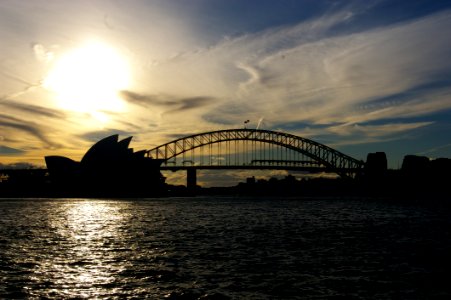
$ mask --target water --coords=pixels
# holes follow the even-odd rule
[[[39,299],[43,298],[174,299],[322,299],[326,298],[361,299],[425,299],[438,298],[449,299],[451,291],[448,279],[451,265],[451,222],[450,209],[364,200],[221,198],[176,198],[139,200],[37,199],[0,199],[0,298],[20,298]]]

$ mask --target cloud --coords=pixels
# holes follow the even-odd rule
[[[0,146],[0,155],[19,155],[25,152],[25,151],[18,149],[13,148],[5,146]]]
[[[3,92],[14,96],[0,103],[5,110],[0,116],[0,125],[6,138],[17,137],[24,132],[48,145],[57,139],[75,148],[79,142],[93,142],[113,133],[136,136],[135,142],[156,145],[167,142],[169,138],[233,127],[243,127],[243,121],[250,119],[249,128],[258,126],[258,120],[264,117],[264,129],[281,129],[316,140],[350,144],[397,139],[428,126],[434,121],[434,114],[451,109],[451,87],[449,80],[451,73],[451,40],[446,29],[451,27],[451,10],[406,21],[413,13],[399,16],[401,22],[380,26],[395,17],[361,20],[380,16],[373,9],[382,2],[373,0],[370,4],[351,1],[349,5],[320,5],[331,9],[321,16],[313,16],[309,19],[287,25],[236,35],[219,40],[211,28],[209,37],[189,26],[193,19],[174,9],[174,4],[147,3],[143,6],[135,5],[103,3],[99,6],[85,5],[79,2],[51,3],[41,1],[38,6],[46,9],[36,15],[33,5],[22,3],[2,3],[1,31],[5,38],[4,60],[2,64]],[[106,123],[71,112],[52,109],[51,95],[32,82],[39,82],[53,55],[60,54],[81,42],[86,37],[79,32],[89,32],[124,50],[133,65],[134,85],[120,95],[127,102],[126,113],[105,112],[110,120]],[[30,47],[23,47],[23,41],[33,42],[40,39]],[[18,141],[4,144],[21,149]],[[35,98],[25,99],[24,90]],[[142,28],[147,28],[144,39]]]
[[[442,42],[447,38],[432,35],[438,28],[451,26],[451,18],[449,13],[412,23],[345,36],[326,38],[281,51],[263,58],[248,67],[259,71],[258,75],[252,74],[251,78],[261,78],[246,87],[246,98],[260,96],[259,106],[269,110],[269,106],[290,120],[308,120],[313,123],[327,123],[356,116],[352,109],[357,105],[371,101],[376,97],[400,94],[448,73],[450,69],[448,50],[451,46],[451,42]],[[412,112],[422,114],[424,110],[409,103],[404,108],[409,107]],[[392,112],[389,117],[398,116],[401,112]],[[428,44],[427,51],[414,49],[424,49],[423,44]],[[411,102],[416,100],[417,95],[411,95]],[[434,111],[433,104],[427,111]],[[415,103],[423,107],[425,103]],[[447,105],[451,105],[450,101],[446,101]]]
[[[195,106],[203,121],[198,124],[199,130],[204,130],[208,123],[228,126],[241,123],[246,119],[258,119],[264,115],[265,122],[276,127],[288,123],[301,122],[314,125],[357,124],[386,120],[386,128],[393,127],[390,119],[405,119],[399,122],[407,125],[397,127],[395,132],[400,133],[426,126],[411,126],[413,118],[430,114],[451,108],[451,89],[448,84],[437,84],[451,75],[451,41],[443,28],[451,28],[451,10],[422,18],[392,25],[347,33],[333,30],[353,18],[352,11],[344,11],[292,26],[288,26],[226,40],[212,47],[189,53],[184,53],[168,61],[163,61],[153,67],[155,74],[151,81],[155,89],[160,91],[175,90],[191,95],[195,93],[209,95],[212,100],[209,106]],[[371,136],[371,130],[357,132],[351,131],[358,139],[363,135]],[[172,129],[180,128],[181,120],[170,120]],[[378,135],[394,135],[381,126]],[[155,105],[162,104],[160,99],[152,99]],[[319,134],[329,132],[325,129],[318,129]],[[173,105],[170,101],[167,106]]]
[[[105,130],[94,131],[88,132],[81,135],[80,137],[84,140],[91,142],[97,142],[102,139],[112,135],[117,134],[121,136],[126,136],[124,137],[133,136],[135,132],[130,132],[117,129],[103,129]]]
[[[138,105],[145,107],[163,107],[166,113],[182,112],[188,110],[194,109],[208,105],[212,101],[215,99],[211,97],[202,96],[183,98],[173,96],[165,95],[147,95],[141,94],[131,91],[121,91],[121,94],[124,99],[130,103]]]
[[[61,111],[54,109],[44,107],[35,105],[27,104],[25,104],[15,101],[4,100],[0,102],[0,106],[3,106],[9,109],[13,109],[18,111],[22,113],[28,113],[34,115],[39,115],[52,118],[62,119],[66,117],[66,114]]]
[[[196,135],[200,133],[198,132],[193,132],[191,133],[186,133],[180,134],[176,133],[170,134],[165,135],[166,138],[168,138],[168,142],[172,141],[189,136],[194,135]]]
[[[449,144],[442,145],[428,149],[424,151],[417,153],[417,155],[444,155],[440,153],[442,153],[447,150],[450,149],[451,149],[451,143],[447,143]]]
[[[46,63],[51,62],[54,58],[55,55],[54,52],[48,49],[43,45],[39,43],[35,43],[31,45],[34,52],[35,56],[38,61]],[[52,48],[57,48],[57,46],[53,46]]]
[[[301,123],[285,126],[276,130],[283,132],[289,131],[290,133],[322,143],[332,147],[339,147],[347,145],[363,145],[373,143],[387,142],[402,139],[411,139],[415,131],[421,129],[437,124],[433,121],[414,121],[404,122],[401,120],[383,120],[381,121],[362,123],[338,123],[323,125],[310,125],[307,123]]]
[[[35,137],[40,141],[48,146],[48,147],[55,148],[59,147],[59,145],[50,140],[45,133],[47,131],[40,126],[32,122],[25,121],[18,118],[13,117],[2,114],[0,114],[0,128],[7,128],[20,131]]]
[[[371,137],[377,137],[381,136],[394,135],[398,133],[426,126],[433,124],[433,122],[418,122],[416,123],[394,123],[379,125],[370,125],[348,124],[344,124],[336,126],[330,126],[327,130],[333,133],[341,136],[352,135],[357,135]]]

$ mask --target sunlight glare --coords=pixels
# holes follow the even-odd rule
[[[69,52],[56,61],[55,65],[44,81],[44,87],[50,91],[54,92],[59,106],[64,109],[77,112],[89,113],[93,115],[103,111],[120,112],[124,110],[125,106],[123,101],[119,96],[120,91],[128,88],[130,83],[130,69],[127,60],[115,49],[107,45],[96,42],[91,42]]]

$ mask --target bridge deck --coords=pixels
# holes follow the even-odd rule
[[[311,167],[289,166],[266,166],[244,165],[239,165],[235,166],[231,165],[219,165],[215,166],[213,165],[191,166],[193,165],[187,166],[164,166],[164,165],[159,168],[162,170],[169,170],[173,171],[193,169],[200,170],[224,170],[231,169],[238,170],[236,169],[249,170],[279,170],[300,171],[304,171],[313,173],[326,172],[331,172],[338,171],[333,169],[325,167]],[[340,169],[340,171],[357,172],[361,170],[360,168],[351,168],[347,169]]]

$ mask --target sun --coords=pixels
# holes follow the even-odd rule
[[[99,42],[90,42],[69,52],[62,56],[56,61],[54,66],[45,79],[43,84],[46,89],[52,91],[55,95],[59,106],[64,109],[76,112],[89,113],[93,115],[99,114],[103,112],[120,112],[124,111],[125,104],[119,96],[119,92],[128,88],[130,83],[130,70],[128,62],[123,55],[113,47]]]

